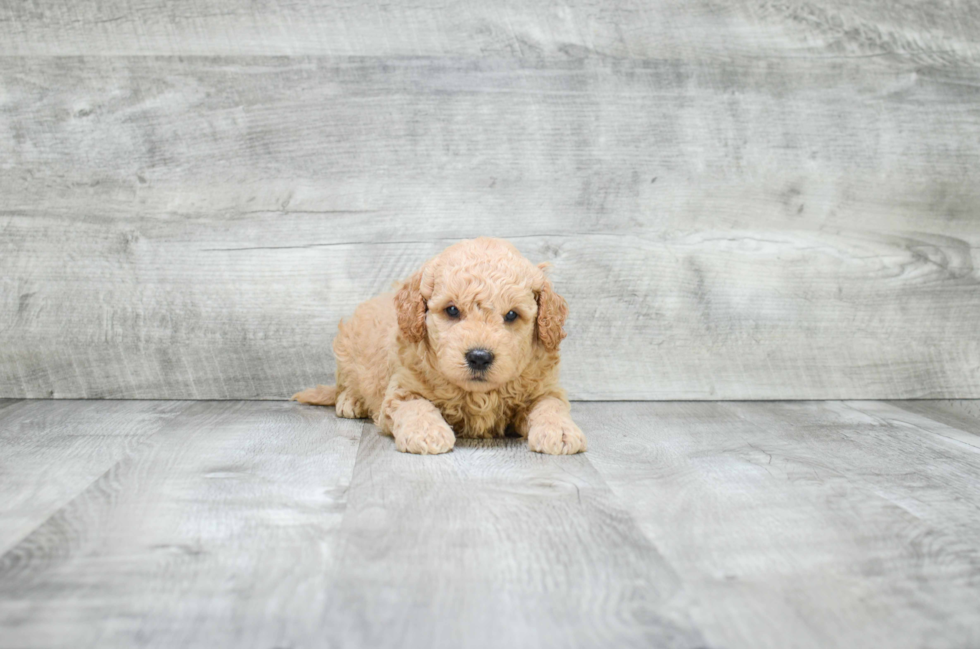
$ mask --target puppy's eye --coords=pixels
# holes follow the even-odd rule
[[[450,305],[445,309],[445,313],[452,318],[457,318],[460,316],[460,312],[458,308],[454,305]]]
[[[518,318],[519,316],[517,312],[511,309],[504,317],[505,322],[512,322]]]

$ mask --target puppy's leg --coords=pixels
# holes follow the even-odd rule
[[[363,401],[352,388],[346,388],[337,395],[336,406],[336,416],[343,418],[357,419],[368,417],[368,410]]]
[[[396,443],[396,449],[402,452],[421,454],[440,454],[452,450],[455,442],[455,434],[436,407],[428,400],[418,398],[408,400],[391,402],[389,406],[389,415],[391,419],[391,431]]]
[[[553,396],[540,398],[533,406],[527,414],[526,426],[529,449],[536,452],[557,455],[575,454],[586,450],[587,445],[585,437],[579,428],[570,418],[570,407],[567,401]]]

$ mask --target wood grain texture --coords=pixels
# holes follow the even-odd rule
[[[452,241],[483,234],[512,238],[534,260],[554,262],[556,283],[571,305],[563,373],[571,396],[584,399],[837,398],[967,397],[980,395],[980,285],[974,261],[980,240],[980,192],[971,171],[980,165],[980,72],[973,65],[926,65],[900,56],[755,58],[744,53],[721,61],[685,59],[366,58],[190,57],[6,58],[0,73],[0,160],[0,394],[11,397],[280,398],[332,376],[330,342],[339,319]]]
[[[325,620],[333,647],[701,647],[704,643],[684,613],[681,582],[618,503],[585,456],[553,457],[528,452],[525,440],[459,440],[450,455],[422,457],[394,452],[394,441],[368,426],[362,439],[344,523],[335,594]]]
[[[530,453],[521,440],[460,444],[449,457],[425,458],[395,453],[391,441],[363,422],[336,419],[330,410],[287,403],[201,402],[193,405],[0,559],[0,647],[100,646],[199,647],[341,646],[402,647],[703,647],[676,600],[681,584],[583,457],[557,458]],[[359,438],[356,471],[350,475]]]
[[[20,647],[219,647],[311,646],[328,591],[327,581],[362,423],[335,419],[330,412],[283,403],[199,402],[102,475],[82,493],[0,558],[0,647]]]
[[[81,493],[120,460],[178,415],[186,403],[178,402],[154,402],[146,403],[83,401],[22,401],[15,404],[0,403],[0,521],[0,554],[6,551]]]
[[[889,403],[904,410],[924,416],[966,433],[974,444],[980,444],[980,401],[974,400],[918,400],[914,401],[894,401]]]
[[[727,403],[575,403],[572,412],[591,439],[588,453],[568,458],[531,454],[521,440],[463,441],[447,456],[420,457],[401,454],[368,423],[336,419],[331,409],[270,402],[40,402],[13,404],[0,413],[5,432],[16,419],[18,436],[0,435],[0,458],[24,456],[19,448],[52,446],[49,464],[12,482],[0,471],[2,501],[42,491],[56,474],[78,474],[81,463],[97,453],[57,441],[72,433],[113,454],[119,437],[140,437],[115,463],[0,556],[0,647],[418,647],[692,647],[746,649],[773,647],[974,647],[980,642],[980,518],[980,448],[957,438],[954,427],[885,402]],[[0,506],[0,530],[17,521],[18,511]],[[156,432],[132,433],[166,414],[172,414]]]
[[[949,399],[938,401],[937,405],[943,409],[955,412],[971,420],[980,421],[980,400],[962,399]],[[968,424],[971,430],[975,430],[973,423]]]
[[[0,6],[0,55],[238,55],[247,54],[359,56],[504,56],[528,58],[598,56],[628,58],[691,58],[750,52],[756,55],[810,55],[832,53],[842,56],[897,54],[934,64],[980,59],[980,22],[973,1],[960,0],[943,3],[823,0],[794,0],[779,2],[719,2],[715,0],[618,0],[614,2],[575,0],[559,3],[524,3],[511,0],[429,0],[407,3],[342,3],[320,0],[301,3],[273,0],[242,5],[223,0],[176,0],[170,3],[81,0],[69,3],[5,3]]]
[[[689,588],[690,614],[710,645],[733,647],[824,647],[828,646],[965,647],[980,643],[980,615],[974,603],[980,599],[980,526],[976,513],[980,500],[980,449],[953,438],[947,426],[880,402],[810,402],[806,403],[684,403],[576,404],[575,415],[590,438],[589,459]]]

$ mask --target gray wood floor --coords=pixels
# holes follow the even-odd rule
[[[980,412],[975,402],[747,402],[577,403],[573,412],[591,440],[587,455],[551,458],[528,452],[520,440],[462,441],[453,453],[433,458],[403,455],[368,423],[336,419],[331,410],[277,402],[74,401],[0,401],[0,647],[752,647],[975,647],[980,645]]]

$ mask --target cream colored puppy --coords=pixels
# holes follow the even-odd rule
[[[348,322],[342,322],[332,347],[337,361],[336,386],[317,386],[294,395],[293,400],[316,405],[336,405],[337,416],[348,418],[371,417],[382,432],[394,436],[397,450],[420,454],[439,454],[452,450],[456,437],[500,437],[510,430],[527,439],[530,450],[552,454],[573,454],[586,450],[586,439],[570,417],[568,400],[558,382],[559,350],[567,308],[565,300],[555,293],[541,266],[534,266],[507,241],[481,238],[457,243],[429,261],[403,283],[396,293],[383,294],[360,305]]]

